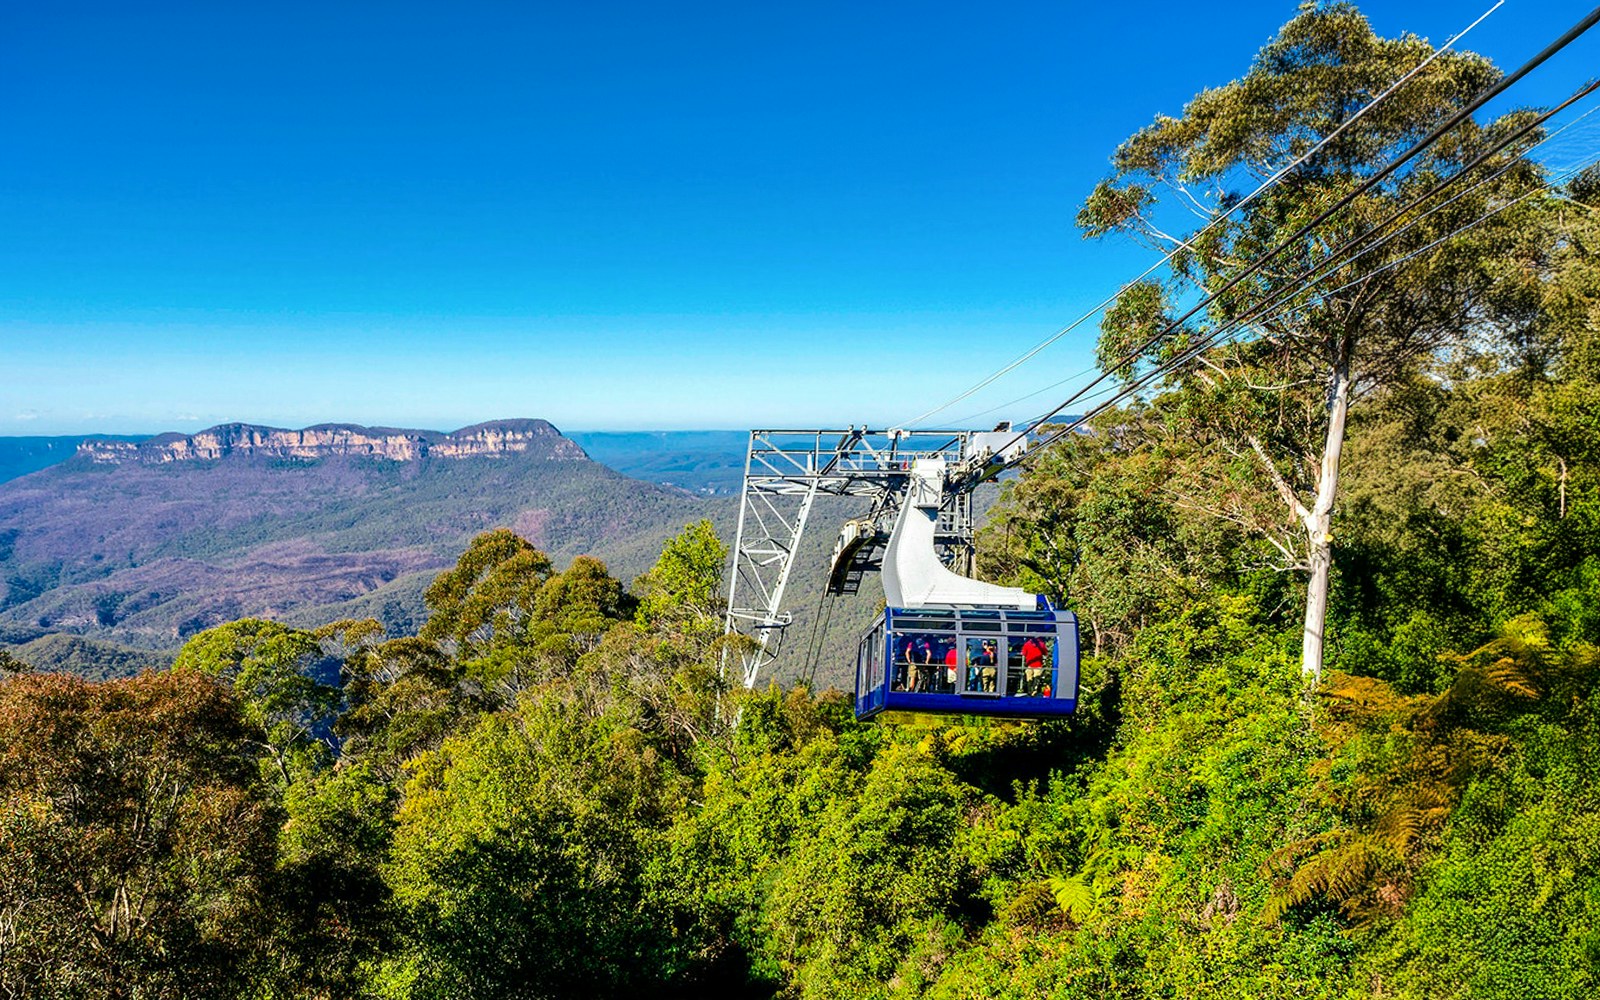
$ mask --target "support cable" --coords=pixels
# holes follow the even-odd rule
[[[1473,192],[1500,178],[1521,163],[1525,163],[1528,155],[1540,146],[1544,146],[1548,142],[1553,142],[1564,133],[1573,129],[1600,109],[1600,105],[1596,107],[1591,107],[1585,112],[1546,136],[1526,149],[1516,158],[1484,178],[1480,181],[1476,182],[1473,186],[1448,198],[1419,216],[1393,232],[1372,245],[1365,248],[1344,261],[1333,261],[1334,266],[1342,267],[1361,258],[1372,251],[1377,250],[1380,248],[1419,224],[1422,220],[1428,218],[1452,203],[1457,202]],[[1067,382],[1071,382],[1088,374],[1092,374],[1095,368],[1090,368],[1079,373],[1071,374],[1067,378],[1034,391],[998,406],[993,406],[987,410],[983,410],[978,413],[971,414],[970,418],[966,418],[964,422],[992,413],[996,410],[1004,410],[1010,406],[1015,405],[1023,400],[1028,400],[1036,395],[1041,395],[1060,386],[1066,386]],[[1251,315],[1245,315],[1245,317],[1239,317],[1219,327],[1214,336],[1221,336],[1220,340],[1211,342],[1211,346],[1216,347],[1222,347],[1238,338],[1238,334],[1247,333],[1245,322],[1251,322]],[[1292,304],[1278,308],[1278,302],[1282,302],[1283,296],[1282,289],[1279,293],[1274,293],[1274,296],[1270,296],[1270,300],[1265,302],[1257,309],[1275,309],[1267,318],[1255,317],[1253,322],[1263,323],[1290,314],[1291,310],[1296,309],[1296,305]],[[1093,398],[1100,397],[1110,391],[1110,389],[1102,389],[1074,400],[1074,402],[1084,402]],[[1345,290],[1355,283],[1359,283],[1362,278],[1358,278],[1353,282],[1347,282],[1346,284],[1320,294],[1335,294]],[[1568,176],[1575,174],[1584,169],[1587,163],[1582,163],[1582,165],[1574,166],[1571,170],[1559,171],[1555,171],[1556,175],[1565,174]],[[1025,421],[1020,421],[1031,426],[1046,419],[1051,414],[1044,414],[1038,418],[1030,418]],[[1521,197],[1525,197],[1529,194],[1535,194],[1543,187],[1536,187],[1536,189],[1531,190]],[[1381,267],[1375,274],[1381,274],[1382,270],[1386,270],[1393,265]],[[1287,291],[1304,291],[1304,288],[1291,288]],[[1417,254],[1408,254],[1405,259],[1409,259]],[[1429,245],[1431,246],[1438,245],[1439,239]],[[1479,218],[1478,223],[1486,220]],[[1318,275],[1318,280],[1322,277],[1326,275]],[[1332,261],[1329,257],[1325,262]],[[1587,205],[1583,208],[1590,208]],[[1562,197],[1562,195],[1557,195],[1557,197]]]
[[[1352,263],[1390,239],[1397,237],[1437,211],[1488,183],[1525,160],[1526,154],[1545,140],[1540,139],[1499,171],[1424,213],[1383,239],[1357,252],[1359,246],[1403,217],[1414,208],[1458,183],[1463,177],[1554,116],[1600,88],[1600,80],[1592,82],[1564,101],[1514,132],[1493,147],[1479,154],[1457,172],[1442,180],[1376,224],[1351,237],[1327,253],[1323,260],[1305,269],[1240,317],[1228,322],[1234,324],[1246,322],[1310,286],[1312,282]],[[1592,113],[1592,109],[1572,124]]]
[[[829,596],[826,585],[821,592],[814,612],[801,663],[801,673],[814,675],[816,659],[819,655],[820,645],[818,638],[825,605]]]
[[[827,601],[822,627],[819,634],[815,653],[810,662],[806,677],[806,685],[814,689],[816,676],[829,632],[834,611],[838,603],[838,595],[828,595],[831,599]]]
[[[1535,142],[1525,151],[1493,173],[1423,213],[1374,243],[1343,259],[1336,259],[1339,253],[1350,248],[1357,240],[1351,241],[1329,253],[1319,267],[1302,273],[1247,313],[1220,326],[1213,336],[1223,337],[1210,346],[1222,346],[1248,330],[1244,325],[1251,322],[1264,323],[1281,317],[1298,307],[1293,304],[1278,308],[1285,298],[1306,289],[1326,276],[1323,272],[1346,266],[1389,243],[1444,208],[1501,177],[1520,164],[1527,162],[1528,154],[1540,146],[1553,141],[1600,110],[1598,105]],[[970,416],[969,420],[1003,409],[1073,381],[1096,370],[1091,368],[1005,403]],[[1536,127],[1590,91],[1584,91],[1547,113],[1530,127]],[[1524,129],[1472,164],[1476,166],[1489,156],[1502,149],[1528,130]],[[1108,388],[1076,398],[1072,402],[1081,402],[1098,397],[1112,390]],[[1053,414],[1048,414],[1022,422],[1035,427]],[[1332,294],[1349,287],[1348,283],[1322,295]],[[1262,317],[1261,312],[1274,309],[1270,316]],[[1362,235],[1369,236],[1380,227],[1375,227]],[[1415,201],[1420,202],[1431,195],[1422,195]]]
[[[1021,464],[1034,454],[1085,424],[1163,375],[1169,374],[1213,347],[1219,346],[1218,337],[1225,332],[1226,327],[1205,338],[1178,356],[1166,362],[1127,385],[1113,396],[1053,431],[1019,460],[1008,464],[1008,468]],[[1395,268],[1442,245],[1537,194],[1550,193],[1548,187],[1540,186],[1532,189],[1424,246],[1324,294],[1334,294],[1361,282],[1372,276]],[[1569,172],[1568,176],[1575,175],[1581,167]]]
[[[1086,392],[1110,377],[1113,372],[1136,361],[1152,347],[1178,330],[1189,320],[1277,258],[1329,219],[1383,182],[1490,101],[1504,92],[1600,21],[1600,5],[1583,19],[1512,73],[1488,88],[1400,155],[1271,248],[1181,315],[1102,372],[1082,389],[995,451],[1000,454],[1026,438],[1043,421],[1059,414]],[[998,471],[1016,463],[1000,464]]]
[[[1243,199],[1212,219],[1205,227],[1183,244],[1169,251],[1165,256],[1078,318],[980,382],[944,403],[898,425],[908,427],[915,425],[980,391],[1027,362],[1112,304],[1126,290],[1167,264],[1190,243],[1197,240],[1313,157],[1343,132],[1411,79],[1502,6],[1505,0],[1498,1],[1465,28],[1458,32],[1416,66],[1398,79],[1305,153],[1275,173]]]

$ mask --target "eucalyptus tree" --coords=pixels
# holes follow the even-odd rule
[[[318,676],[331,672],[323,641],[316,633],[261,619],[244,619],[199,632],[183,646],[173,663],[173,672],[194,671],[215,678],[232,688],[239,699],[244,719],[253,727],[251,744],[260,752],[264,771],[285,787],[302,775],[327,767],[337,749],[331,728],[340,708],[341,690]]]
[[[1501,78],[1489,60],[1471,53],[1439,52],[1418,37],[1380,38],[1353,5],[1308,3],[1257,56],[1244,77],[1197,94],[1178,117],[1160,116],[1117,147],[1112,174],[1095,188],[1077,218],[1088,237],[1122,234],[1174,253],[1163,279],[1133,283],[1107,312],[1098,349],[1102,365],[1127,381],[1178,360],[1161,384],[1171,394],[1163,409],[1214,456],[1213,474],[1170,486],[1192,505],[1245,526],[1272,543],[1276,568],[1308,578],[1301,667],[1313,679],[1321,673],[1340,463],[1350,407],[1364,397],[1423,376],[1454,352],[1508,343],[1532,320],[1502,291],[1507,280],[1546,268],[1550,248],[1527,219],[1543,209],[1541,170],[1520,156],[1540,133],[1535,129],[1486,159],[1449,189],[1410,208],[1412,202],[1533,121],[1533,112],[1517,111],[1486,124],[1466,119],[1396,172],[1357,195],[1364,184]],[[1318,217],[1350,195],[1350,204],[1320,223]],[[1415,69],[1415,74],[1375,104],[1374,99]]]

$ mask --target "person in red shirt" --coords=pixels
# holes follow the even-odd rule
[[[1024,669],[1023,694],[1034,698],[1043,696],[1046,681],[1045,670],[1045,662],[1048,649],[1046,643],[1035,637],[1029,637],[1023,645],[1022,650]]]

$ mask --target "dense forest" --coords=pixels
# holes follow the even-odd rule
[[[922,717],[858,724],[845,693],[806,689],[729,690],[719,667],[743,640],[723,637],[720,598],[727,553],[710,523],[690,524],[632,584],[586,556],[561,567],[509,529],[484,533],[426,590],[427,618],[416,636],[387,637],[374,621],[336,621],[312,630],[247,619],[194,635],[169,669],[97,683],[5,661],[0,693],[0,996],[65,998],[734,996],[739,997],[1592,997],[1600,988],[1600,196],[1600,171],[1550,177],[1519,156],[1537,129],[1490,161],[1486,182],[1373,255],[1339,264],[1339,282],[1202,351],[1043,450],[1008,481],[978,540],[981,575],[1043,592],[1081,616],[1086,657],[1079,713],[1065,724]],[[1417,39],[1377,39],[1349,6],[1304,10],[1244,76],[1131,137],[1080,218],[1089,234],[1164,239],[1160,204],[1298,155],[1431,49]],[[1289,232],[1498,76],[1482,58],[1462,53],[1435,61],[1404,104],[1370,115],[1307,173],[1189,244],[1168,282],[1131,287],[1103,324],[1102,357],[1136,356],[1122,379],[1158,369],[1344,238],[1324,232],[1184,324],[1172,315]],[[1533,119],[1519,112],[1467,132],[1353,205],[1347,225],[1357,231]]]

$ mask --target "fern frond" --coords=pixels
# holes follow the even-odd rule
[[[1537,698],[1542,693],[1532,673],[1532,663],[1510,656],[1503,656],[1486,665],[1483,672],[1487,678],[1502,689],[1530,698]]]
[[[1095,892],[1080,873],[1072,876],[1049,878],[1048,883],[1058,907],[1075,921],[1081,923],[1093,913],[1097,900]]]
[[[1288,883],[1270,897],[1262,918],[1269,922],[1277,921],[1290,910],[1320,897],[1342,904],[1362,890],[1373,867],[1374,854],[1364,839],[1353,839],[1314,855],[1297,869]]]

